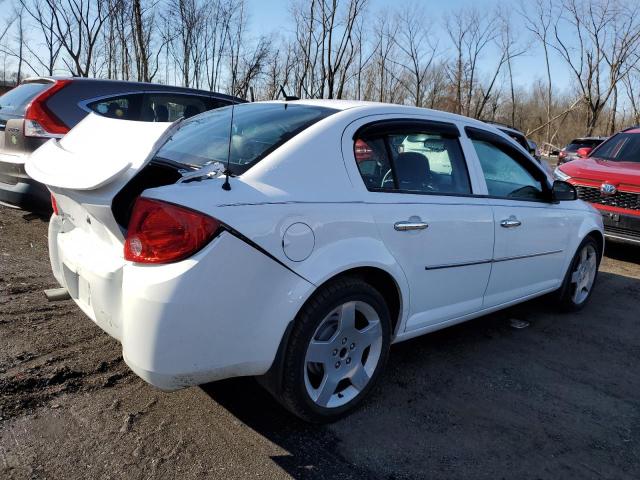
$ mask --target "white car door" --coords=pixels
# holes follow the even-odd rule
[[[552,203],[549,186],[544,173],[525,155],[503,138],[490,132],[467,127],[466,132],[471,140],[483,172],[495,220],[495,243],[491,276],[485,296],[485,307],[491,307],[557,288],[562,280],[571,222],[568,212],[559,204]]]
[[[405,331],[427,327],[475,312],[482,308],[484,294],[490,274],[494,232],[492,211],[485,198],[474,197],[466,163],[459,141],[459,130],[455,125],[438,122],[410,120],[386,120],[367,125],[359,130],[354,137],[354,152],[356,163],[367,188],[366,198],[385,244],[407,276],[410,292],[409,313]]]

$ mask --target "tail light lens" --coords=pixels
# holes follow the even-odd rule
[[[28,137],[59,137],[67,133],[69,129],[49,108],[46,103],[53,95],[69,84],[72,80],[58,80],[50,87],[33,99],[26,109],[24,119],[24,135]]]
[[[51,199],[51,204],[54,214],[57,215],[59,214],[57,203],[57,202],[53,194],[52,193],[50,197]]]
[[[187,208],[160,201],[140,197],[135,203],[129,225],[124,248],[124,258],[133,262],[157,264],[174,262],[187,258],[201,249],[216,236],[220,229],[220,222],[211,217]]]
[[[567,154],[565,153],[567,152],[561,151],[560,151],[558,155],[559,158],[561,159],[565,158]]]

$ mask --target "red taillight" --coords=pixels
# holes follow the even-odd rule
[[[562,151],[560,151],[558,156],[559,156],[560,159],[562,159],[566,157],[567,156],[566,152]]]
[[[215,237],[220,228],[220,222],[211,217],[187,208],[156,200],[142,198],[138,198],[134,206],[127,233],[124,249],[124,256],[126,260],[142,263],[168,263],[178,261],[191,256],[205,246],[209,241]]]
[[[54,214],[57,215],[59,214],[58,209],[57,203],[55,198],[53,194],[52,193],[50,197],[51,199],[51,204]]]
[[[30,102],[26,109],[24,119],[24,132],[25,136],[36,137],[49,137],[58,136],[66,134],[69,130],[68,126],[63,122],[50,110],[46,104],[47,100],[56,93],[69,84],[72,80],[58,80],[49,88],[45,90]]]
[[[365,141],[358,139],[355,143],[354,150],[356,161],[359,162],[365,161],[371,159],[373,155],[373,151],[369,145]]]

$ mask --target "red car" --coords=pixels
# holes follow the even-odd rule
[[[555,168],[554,175],[557,179],[567,181],[575,186],[581,199],[590,203],[602,213],[606,236],[611,239],[629,242],[640,245],[640,127],[633,127],[616,134],[594,149],[587,147],[578,150],[578,159]]]

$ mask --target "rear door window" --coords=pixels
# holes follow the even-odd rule
[[[18,86],[9,91],[0,97],[0,113],[6,113],[14,115],[24,115],[27,105],[38,95],[45,90],[53,85],[53,83],[46,82],[48,83],[25,83]]]
[[[472,194],[466,163],[457,137],[443,132],[431,131],[423,126],[409,124],[401,128],[391,128],[388,133],[381,131],[371,134],[366,131],[355,139],[354,152],[358,168],[367,188],[372,191],[381,191],[415,193],[450,194]]]
[[[144,99],[141,114],[141,120],[145,121],[168,122],[172,122],[182,117],[189,118],[212,108],[212,103],[210,98],[204,96],[160,93],[149,93],[144,95]]]
[[[88,103],[87,107],[94,112],[100,115],[111,118],[131,120],[139,120],[140,105],[142,100],[142,94],[138,93],[133,93],[105,98]]]

